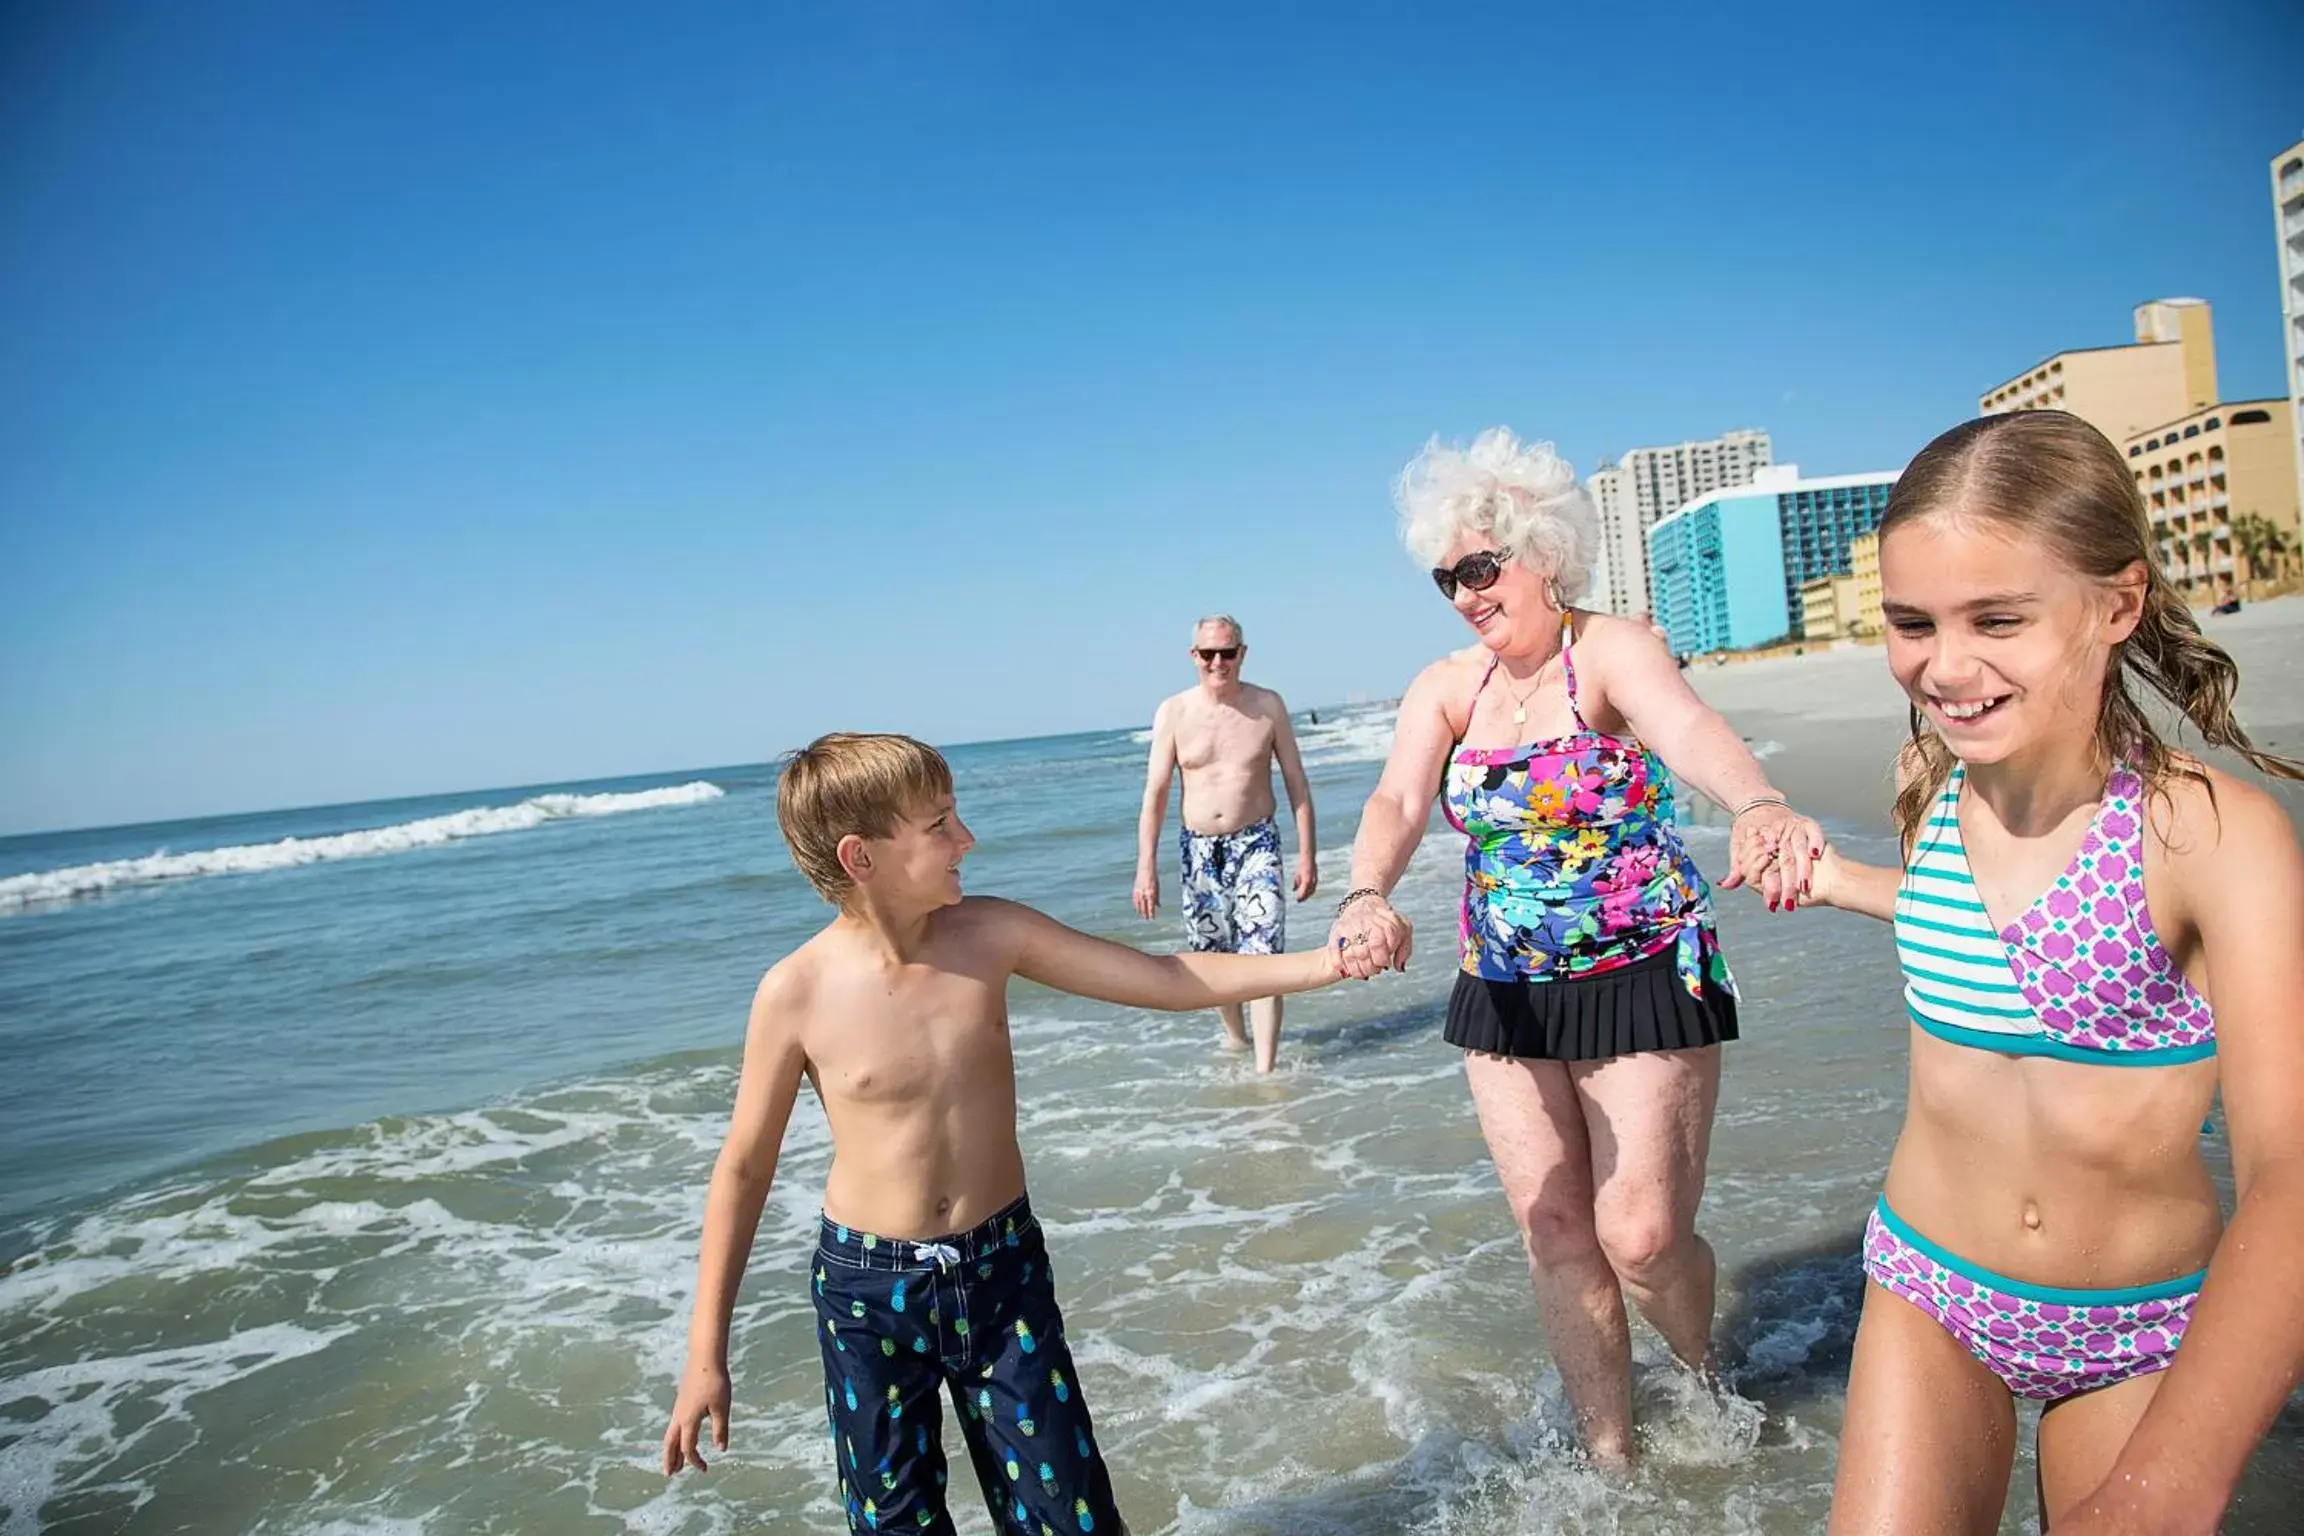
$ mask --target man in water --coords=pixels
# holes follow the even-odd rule
[[[1270,774],[1276,761],[1293,811],[1299,848],[1291,889],[1298,902],[1311,898],[1317,885],[1314,809],[1286,705],[1278,693],[1241,681],[1246,649],[1240,624],[1228,615],[1215,615],[1198,621],[1189,653],[1198,674],[1198,685],[1166,700],[1157,708],[1139,828],[1139,856],[1132,901],[1140,916],[1150,920],[1159,906],[1157,847],[1172,778],[1180,768],[1183,780],[1179,843],[1182,903],[1191,950],[1274,955],[1285,950],[1285,899],[1281,886],[1282,851]],[[1247,1007],[1259,1073],[1275,1066],[1282,1011],[1278,997],[1256,1000]],[[1219,1007],[1228,1050],[1246,1049],[1250,1042],[1239,1004]]]

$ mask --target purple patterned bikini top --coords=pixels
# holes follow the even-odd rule
[[[2015,919],[1996,930],[1987,915],[1966,856],[1957,814],[1965,768],[1957,764],[1915,842],[1896,901],[1894,922],[1909,1014],[1919,1027],[1941,1038],[1994,1051],[2129,1066],[2163,1065],[2204,1059],[2216,1052],[2211,1004],[2173,963],[2150,920],[2143,880],[2144,785],[2126,765],[2114,770],[2074,861]]]

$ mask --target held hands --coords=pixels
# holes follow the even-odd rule
[[[1819,823],[1782,804],[1768,803],[1751,806],[1734,819],[1731,835],[1731,871],[1719,884],[1725,890],[1747,885],[1761,894],[1770,910],[1792,911],[1810,896],[1812,870],[1828,844]]]
[[[1137,872],[1132,891],[1132,902],[1137,915],[1146,920],[1151,920],[1156,914],[1159,904],[1159,885],[1156,869],[1140,866]]]
[[[1300,903],[1309,900],[1317,890],[1318,878],[1316,862],[1309,854],[1299,856],[1293,876],[1292,887],[1295,900]]]
[[[716,1452],[727,1450],[731,1383],[725,1368],[716,1364],[691,1362],[683,1375],[670,1424],[663,1439],[662,1468],[668,1478],[688,1466],[703,1473],[709,1469],[699,1450],[702,1422],[708,1415],[713,1423],[712,1443]]]
[[[1810,905],[1837,906],[1836,896],[1841,887],[1844,875],[1844,865],[1837,847],[1827,843],[1811,865],[1803,899]]]
[[[1380,896],[1372,893],[1355,898],[1339,914],[1330,932],[1329,946],[1336,951],[1343,976],[1362,981],[1391,968],[1405,971],[1412,949],[1412,925]]]

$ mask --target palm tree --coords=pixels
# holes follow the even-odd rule
[[[2230,522],[2233,545],[2246,564],[2251,581],[2263,579],[2267,572],[2276,576],[2284,569],[2289,559],[2296,551],[2296,537],[2254,511],[2238,513]]]

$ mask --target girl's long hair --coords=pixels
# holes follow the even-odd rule
[[[2136,630],[2115,651],[2104,685],[2094,744],[2104,763],[2131,763],[2151,790],[2163,787],[2172,776],[2201,777],[2198,769],[2178,759],[2136,699],[2131,677],[2175,706],[2208,744],[2231,751],[2269,775],[2304,780],[2304,765],[2260,750],[2233,716],[2238,667],[2226,650],[2204,637],[2189,607],[2160,565],[2143,499],[2117,448],[2088,422],[2063,411],[2028,411],[1973,419],[1938,436],[1907,467],[1892,492],[1879,529],[1882,541],[1901,524],[1950,510],[2031,537],[2083,575],[2108,581],[2140,563],[2148,574],[2143,613]],[[1949,776],[1954,756],[1915,706],[1911,711],[1910,767],[1895,804],[1896,823],[1908,849]]]

